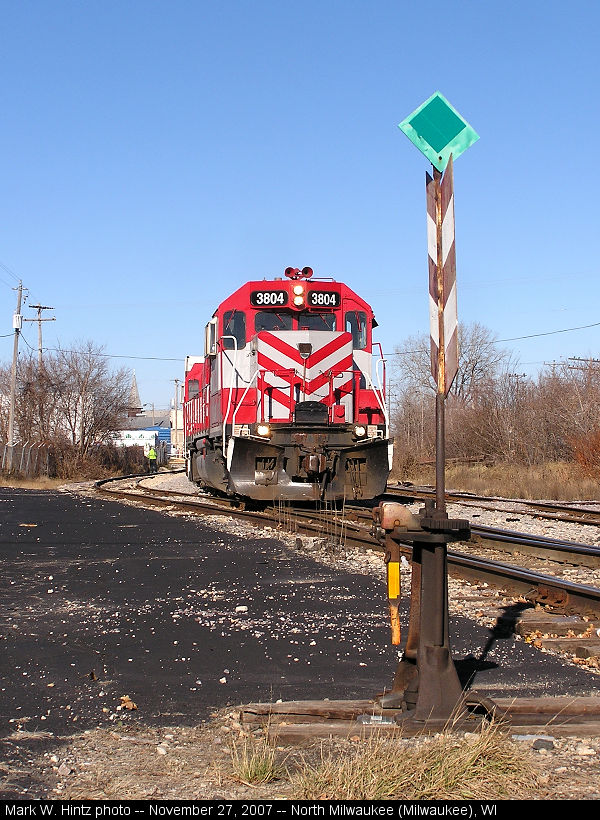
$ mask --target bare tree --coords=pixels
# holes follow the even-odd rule
[[[505,349],[498,347],[496,338],[490,330],[476,323],[458,325],[458,345],[459,353],[458,372],[449,394],[462,403],[470,404],[477,388],[493,379],[511,364],[511,353]],[[415,392],[425,389],[435,392],[436,384],[431,373],[430,340],[427,335],[409,337],[395,349],[395,368],[401,380]]]
[[[56,358],[48,353],[42,365],[32,353],[19,356],[17,372],[18,395],[15,409],[16,425],[21,441],[48,441],[60,434],[60,421],[57,411],[57,405],[61,390],[61,384],[55,376],[56,368]]]
[[[56,376],[62,386],[57,404],[57,409],[71,441],[77,448],[81,457],[86,455],[91,445],[105,440],[110,432],[120,427],[126,414],[129,403],[131,373],[124,368],[111,372],[107,359],[103,354],[103,348],[96,345],[91,341],[75,343],[76,350],[59,350],[56,357]]]
[[[17,390],[15,412],[16,429],[19,441],[51,441],[55,443],[67,440],[76,447],[80,456],[85,456],[92,444],[104,441],[110,433],[121,426],[128,411],[131,374],[127,369],[112,370],[102,348],[91,341],[74,343],[74,350],[59,349],[55,354],[47,353],[42,364],[31,354],[22,354],[19,358],[17,370]],[[4,366],[0,368],[0,436],[6,439],[8,407],[10,390],[10,367]]]
[[[452,457],[475,457],[476,440],[481,441],[481,435],[476,439],[465,437],[466,418],[480,396],[484,394],[501,374],[506,372],[512,363],[510,352],[498,347],[492,332],[476,322],[469,325],[459,324],[459,359],[458,372],[448,397],[447,428],[447,456]],[[430,339],[427,335],[409,337],[396,348],[394,367],[396,401],[393,409],[394,431],[399,451],[418,452],[420,458],[432,457],[434,444],[434,404],[432,400],[436,387],[431,371]]]

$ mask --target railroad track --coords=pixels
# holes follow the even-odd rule
[[[509,553],[513,555],[525,555],[560,563],[596,568],[600,566],[600,548],[586,544],[488,526],[475,524],[471,524],[471,533],[474,538],[468,543],[489,548],[491,544],[495,550]],[[371,520],[371,513],[354,506],[349,513],[351,517],[365,525]]]
[[[493,511],[505,511],[506,507],[500,505],[509,503],[520,508],[520,513],[566,523],[583,524],[594,526],[600,526],[600,511],[576,505],[563,504],[552,502],[517,500],[494,498],[467,493],[446,492],[445,497],[447,502],[460,504],[464,506],[472,506]],[[405,485],[403,486],[388,486],[384,497],[393,500],[405,499],[414,501],[435,498],[435,489],[426,487],[413,487]]]
[[[370,534],[371,512],[354,505],[342,511],[330,508],[315,509],[297,508],[285,505],[276,505],[260,510],[245,509],[244,505],[234,500],[209,496],[190,498],[178,492],[140,486],[147,476],[130,476],[125,478],[105,480],[96,484],[98,491],[135,502],[173,508],[204,515],[223,515],[240,518],[247,522],[261,527],[274,525],[291,533],[304,534],[330,539],[337,543],[361,549],[380,550],[382,545]],[[600,589],[586,584],[578,584],[555,575],[549,575],[456,550],[448,550],[449,573],[471,581],[483,582],[501,587],[522,596],[533,602],[550,606],[557,611],[582,615],[596,618],[600,617]],[[530,551],[539,557],[578,565],[583,562],[593,567],[600,565],[600,551],[596,548],[581,544],[475,525],[471,530],[477,539],[496,544],[512,552]],[[127,480],[135,485],[126,488],[121,485]],[[410,557],[410,547],[406,545],[405,554]]]
[[[549,537],[518,532],[491,527],[471,524],[471,533],[477,539],[482,542],[494,544],[494,548],[514,554],[524,554],[551,561],[561,563],[596,568],[600,566],[600,548],[581,543],[566,541]]]

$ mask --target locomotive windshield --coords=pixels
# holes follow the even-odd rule
[[[291,330],[293,319],[292,314],[275,311],[260,311],[255,314],[255,332],[266,331]]]
[[[246,341],[246,317],[244,312],[233,310],[224,312],[223,317],[223,345],[224,349],[234,349],[237,342],[237,349],[241,349],[245,347]],[[235,337],[235,341],[231,337]]]
[[[301,330],[322,330],[332,331],[336,329],[335,313],[301,313],[298,317],[298,328]]]
[[[334,313],[312,313],[304,312],[297,315],[280,311],[257,311],[254,321],[256,332],[265,331],[276,331],[305,330],[336,331],[336,318]]]

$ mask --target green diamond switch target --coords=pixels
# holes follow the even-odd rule
[[[445,98],[441,93],[436,92],[398,126],[440,172],[444,170],[452,153],[454,160],[480,137]]]

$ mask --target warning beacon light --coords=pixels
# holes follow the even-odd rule
[[[284,272],[286,277],[294,279],[304,278],[308,278],[312,277],[313,273],[313,269],[310,267],[305,267],[301,270],[298,268],[287,267]]]

